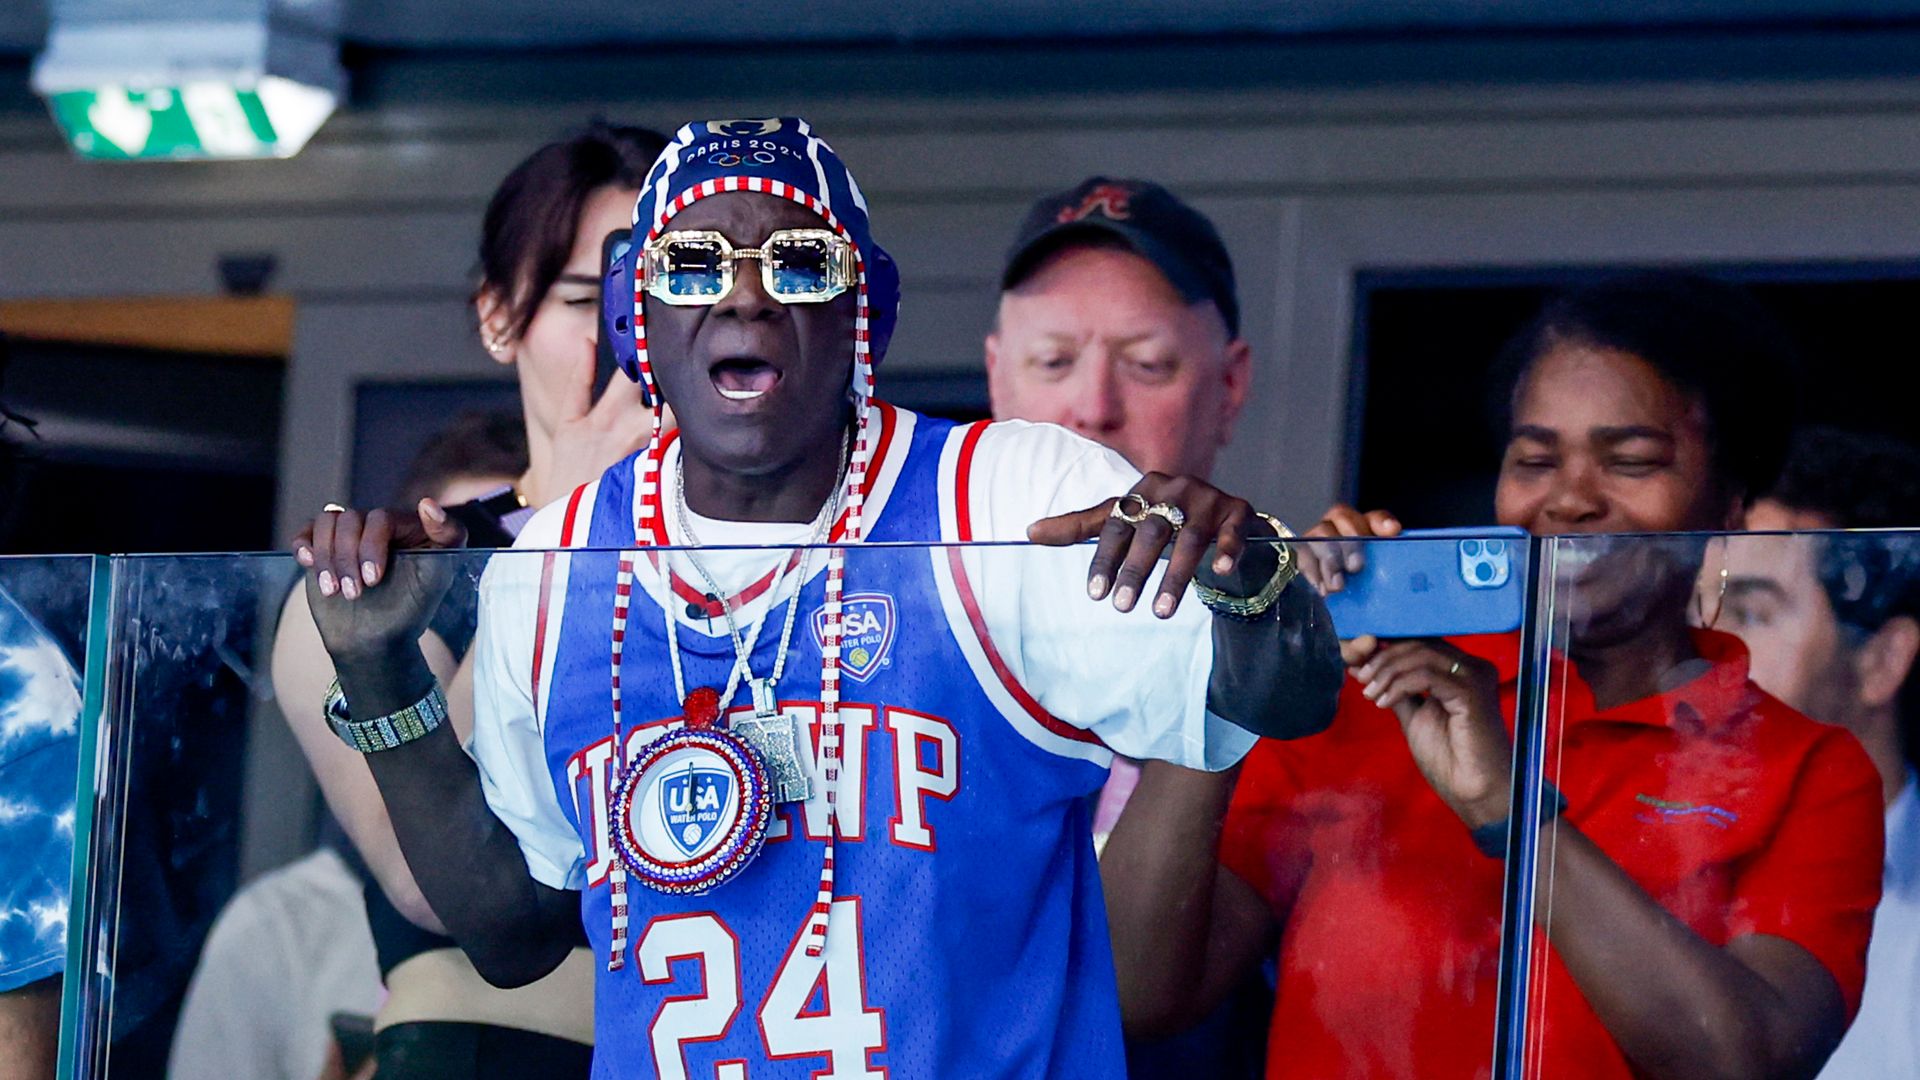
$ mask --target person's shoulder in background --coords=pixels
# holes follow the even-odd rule
[[[168,1071],[176,1079],[246,1076],[263,1079],[306,1080],[321,1073],[331,1041],[328,1019],[336,1012],[372,1015],[383,995],[376,953],[366,912],[362,883],[337,853],[323,847],[252,882],[237,893],[215,922],[184,1001]]]
[[[78,727],[82,701],[79,677],[58,643],[4,593],[0,591],[0,992],[61,972],[64,963],[78,761]]]

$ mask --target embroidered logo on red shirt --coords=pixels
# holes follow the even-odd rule
[[[1712,827],[1725,829],[1740,819],[1737,813],[1715,805],[1662,799],[1643,793],[1635,795],[1636,802],[1647,808],[1636,814],[1638,820],[1651,823],[1664,823],[1697,817]]]

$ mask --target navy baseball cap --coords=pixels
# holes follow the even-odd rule
[[[1004,292],[1023,281],[1045,257],[1072,245],[1076,236],[1107,233],[1156,266],[1187,302],[1212,301],[1223,316],[1231,336],[1239,335],[1239,309],[1231,261],[1219,233],[1210,220],[1158,184],[1147,181],[1093,176],[1071,189],[1042,198],[1032,206],[1018,229],[1000,284]]]

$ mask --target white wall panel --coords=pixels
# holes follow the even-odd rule
[[[1514,87],[1251,93],[800,101],[863,177],[882,235],[903,265],[908,297],[892,370],[946,370],[976,363],[1004,247],[1028,199],[1092,172],[1152,176],[1186,194],[1220,221],[1239,270],[1247,330],[1259,363],[1254,399],[1222,467],[1224,480],[1293,517],[1307,518],[1340,489],[1353,273],[1366,267],[1910,257],[1920,250],[1912,204],[1920,187],[1920,92],[1910,85],[1832,83],[1551,89]],[[292,162],[120,167],[75,162],[16,119],[0,129],[0,298],[215,292],[220,253],[268,251],[281,261],[273,287],[303,301],[289,388],[280,518],[284,526],[344,486],[347,408],[355,381],[419,371],[450,375],[492,371],[471,344],[464,300],[480,209],[494,182],[528,147],[593,111],[665,124],[682,114],[765,112],[766,103],[649,104],[641,111],[601,102],[570,109],[423,107],[344,115]]]

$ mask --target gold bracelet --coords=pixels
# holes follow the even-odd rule
[[[1283,541],[1294,535],[1288,527],[1272,516],[1256,511],[1256,516],[1270,525],[1281,540],[1276,546],[1279,560],[1273,575],[1257,593],[1248,597],[1235,596],[1195,581],[1194,588],[1202,603],[1214,613],[1243,621],[1252,621],[1264,616],[1298,572],[1298,560],[1292,547]]]

